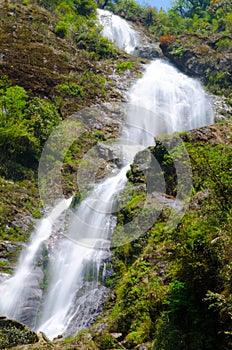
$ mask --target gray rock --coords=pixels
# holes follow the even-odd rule
[[[0,283],[1,283],[7,280],[11,275],[7,273],[2,273],[4,272],[0,273]]]
[[[75,335],[78,331],[85,329],[91,326],[95,320],[98,315],[103,311],[103,306],[109,294],[109,289],[97,282],[85,282],[85,284],[77,291],[76,296],[73,302],[73,306],[69,316],[69,323],[66,331],[64,336],[67,337]]]
[[[145,44],[144,46],[140,46],[136,49],[136,53],[139,57],[152,60],[152,59],[157,58],[162,56],[162,52],[158,45],[156,44]]]
[[[215,118],[216,121],[220,121],[224,120],[226,121],[230,121],[230,117],[232,114],[232,108],[231,104],[228,103],[226,97],[222,96],[211,96],[211,100],[214,112]]]

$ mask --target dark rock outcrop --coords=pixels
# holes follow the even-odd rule
[[[162,56],[162,52],[158,45],[156,44],[146,43],[146,44],[139,46],[136,50],[136,54],[140,57],[146,59],[153,60],[151,59],[160,58],[158,57]]]
[[[178,38],[173,37],[169,40],[162,42],[162,39],[160,46],[164,55],[182,71],[189,75],[199,78],[205,85],[209,85],[214,92],[217,93],[217,89],[223,89],[225,93],[231,89],[232,61],[232,54],[230,50],[221,51],[219,43],[231,38],[227,36],[212,35],[211,37],[207,37],[192,33],[190,33],[179,36]]]

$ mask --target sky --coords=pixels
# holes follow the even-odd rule
[[[158,10],[162,7],[165,10],[167,10],[169,7],[170,9],[171,3],[173,0],[135,0],[139,3],[143,5],[147,4],[152,7],[156,7]]]

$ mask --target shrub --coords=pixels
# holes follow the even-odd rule
[[[41,146],[43,146],[45,142],[53,130],[54,127],[58,125],[61,120],[61,118],[55,105],[44,100],[37,98],[33,98],[29,103],[29,105],[26,111],[26,114],[28,130],[39,140]]]
[[[78,48],[83,49],[87,51],[92,53],[94,52],[95,53],[94,58],[97,59],[115,57],[116,53],[113,43],[110,42],[107,38],[103,38],[101,35],[101,28],[98,27],[93,23],[80,22],[79,27],[78,25],[78,30],[75,35],[75,40]]]
[[[63,38],[67,37],[69,32],[69,27],[67,23],[63,21],[59,21],[61,22],[58,22],[55,29],[55,33],[58,37]]]
[[[16,86],[12,86],[5,89],[0,90],[0,126],[2,126],[11,122],[13,123],[18,122],[23,118],[25,106],[26,106],[28,98],[28,96],[24,88],[17,85]]]
[[[164,34],[164,35],[160,37],[159,42],[160,40],[160,45],[165,46],[167,46],[172,43],[176,40],[176,37],[170,34]]]
[[[95,16],[96,12],[96,10],[97,6],[95,1],[93,0],[73,0],[73,1],[77,14],[87,17]]]
[[[82,87],[79,85],[75,83],[71,83],[67,84],[60,84],[56,86],[56,90],[60,92],[64,92],[66,94],[74,97],[78,97],[78,96],[82,97],[84,96],[84,92]]]
[[[133,70],[134,68],[135,63],[133,62],[118,62],[116,68],[118,73],[121,74],[125,71],[128,70]]]
[[[222,52],[232,52],[232,43],[230,38],[223,38],[221,39],[217,42],[216,47],[217,51]]]

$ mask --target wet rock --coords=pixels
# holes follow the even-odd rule
[[[11,307],[8,311],[11,317],[25,324],[29,327],[34,328],[35,326],[35,321],[42,301],[44,285],[46,284],[46,277],[43,270],[45,268],[46,260],[46,250],[45,246],[42,246],[32,267],[30,273],[24,272],[23,280],[20,285],[18,284],[17,275],[10,276],[10,275],[7,276],[2,274],[2,281],[9,279],[9,283],[13,285],[13,289],[18,287],[16,295],[12,294],[12,303]]]
[[[98,315],[103,311],[103,306],[107,298],[109,293],[109,289],[99,283],[95,282],[85,282],[85,284],[77,291],[75,299],[73,303],[72,311],[69,317],[69,324],[66,331],[64,335],[66,337],[75,335],[79,331],[87,328],[91,326],[95,320]]]
[[[5,281],[11,276],[9,273],[5,273],[4,272],[0,273],[0,283],[4,282]]]
[[[228,100],[223,96],[212,96],[211,98],[216,122],[217,121],[224,121],[229,122],[232,114],[232,105],[229,105]]]
[[[21,297],[18,303],[14,312],[14,318],[25,324],[29,327],[34,328],[35,324],[35,320],[40,306],[43,294],[42,285],[44,275],[41,267],[35,267],[33,272],[24,283],[28,286],[25,290],[25,293],[21,293]]]
[[[175,197],[176,193],[177,179],[176,170],[172,159],[168,162],[165,161],[165,157],[168,157],[169,153],[165,146],[162,142],[157,139],[156,142],[156,146],[150,148],[140,152],[135,156],[134,162],[129,173],[129,180],[136,184],[141,183],[146,183],[148,193],[151,193],[155,191],[162,193],[166,193],[167,195]]]
[[[161,57],[162,55],[162,51],[158,45],[156,44],[146,44],[143,46],[139,46],[136,50],[136,54],[141,58],[149,59],[150,60]]]

